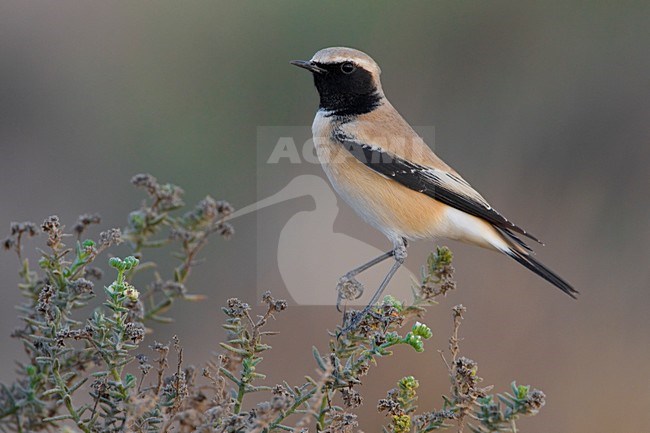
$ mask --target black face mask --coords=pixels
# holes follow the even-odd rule
[[[321,73],[313,73],[315,85],[320,95],[320,108],[327,111],[331,112],[331,115],[348,116],[358,115],[370,112],[380,105],[381,97],[373,81],[372,74],[368,71],[349,62],[326,64],[315,63],[318,67],[328,72]]]

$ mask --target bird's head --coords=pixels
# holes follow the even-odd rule
[[[351,116],[367,113],[381,105],[384,95],[381,87],[380,76],[381,70],[375,61],[368,55],[355,49],[340,47],[321,49],[309,61],[295,60],[289,63],[312,72],[315,84],[320,96],[320,108],[335,115]]]

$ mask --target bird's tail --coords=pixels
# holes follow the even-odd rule
[[[534,258],[532,250],[520,239],[510,231],[501,229],[493,227],[500,235],[500,239],[495,241],[493,237],[493,246],[500,251],[514,259],[516,261],[558,288],[574,299],[579,292],[576,290],[567,282],[543,264]]]
[[[571,297],[576,299],[576,295],[580,292],[576,290],[567,282],[532,256],[529,252],[521,251],[511,247],[508,251],[504,251],[507,255],[511,257],[519,263],[557,287]]]

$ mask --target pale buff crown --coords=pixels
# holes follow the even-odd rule
[[[342,47],[332,47],[322,49],[316,53],[314,55],[310,61],[316,63],[321,63],[325,64],[330,63],[340,63],[348,61],[353,63],[371,73],[378,88],[381,92],[381,87],[380,78],[381,70],[377,63],[368,55],[361,51],[352,48]]]

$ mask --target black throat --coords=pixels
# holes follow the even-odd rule
[[[317,64],[321,68],[326,69],[327,73],[314,73],[314,82],[320,96],[319,108],[328,111],[328,116],[355,116],[371,112],[381,104],[382,97],[373,81],[371,73],[359,66],[353,73],[346,74],[341,71],[341,64]]]

